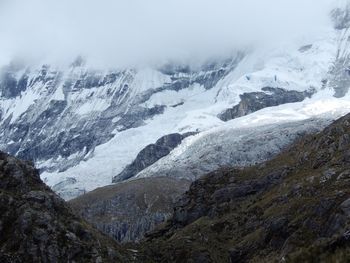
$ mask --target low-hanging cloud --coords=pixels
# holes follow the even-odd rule
[[[192,59],[196,57],[211,56],[247,45],[262,42],[274,41],[303,32],[307,34],[315,31],[329,23],[328,16],[333,0],[168,0],[0,0],[0,64],[16,58],[26,59],[34,61],[49,60],[60,62],[72,61],[77,55],[82,55],[99,65],[120,66],[126,64],[145,63],[169,59]]]

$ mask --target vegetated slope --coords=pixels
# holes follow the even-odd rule
[[[257,166],[241,169],[222,169],[207,175],[193,183],[188,191],[176,206],[174,215],[165,227],[149,235],[147,240],[142,245],[143,250],[154,262],[349,262],[350,252],[350,114],[329,125],[324,131],[314,135],[308,135],[272,160]]]
[[[121,249],[113,240],[100,233],[74,214],[64,201],[49,189],[40,179],[37,170],[30,164],[0,152],[0,262],[5,263],[40,262],[129,262],[130,259],[125,249]]]
[[[143,237],[145,233],[152,230],[158,225],[172,216],[174,204],[180,197],[189,188],[190,182],[186,180],[181,180],[173,178],[161,177],[156,178],[146,178],[128,181],[100,188],[72,200],[68,202],[81,216],[100,230],[109,235],[118,241],[125,242],[139,241]]]

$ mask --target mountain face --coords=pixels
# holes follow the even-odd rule
[[[141,246],[144,253],[157,262],[189,262],[348,262],[350,250],[349,226],[350,220],[350,180],[350,115],[346,115],[326,128],[322,132],[306,136],[271,160],[260,165],[244,168],[220,169],[203,177],[192,184],[189,190],[175,206],[174,214],[166,226],[150,234]]]
[[[51,65],[35,66],[24,66],[19,63],[12,63],[0,69],[0,149],[20,158],[33,161],[40,170],[41,178],[57,193],[65,199],[71,199],[97,188],[128,179],[165,175],[193,180],[207,173],[223,167],[249,165],[265,161],[271,158],[303,134],[323,129],[330,121],[350,112],[350,101],[347,94],[349,79],[348,33],[349,29],[348,16],[350,9],[346,6],[332,11],[333,23],[313,35],[301,36],[285,43],[276,43],[268,47],[252,47],[236,51],[224,58],[214,58],[200,65],[170,63],[156,67],[139,67],[119,69],[95,69],[80,57],[68,67]],[[176,141],[171,147],[158,145],[157,141],[166,136],[189,134],[193,135]],[[262,140],[266,141],[271,150],[263,146]],[[242,150],[234,152],[233,147]]]
[[[350,80],[349,62],[349,39],[350,17],[350,4],[346,1],[342,8],[338,8],[332,11],[332,17],[334,21],[335,27],[340,31],[338,48],[335,61],[330,70],[331,77],[330,80],[330,85],[334,88],[336,97],[341,97],[345,95],[349,91],[348,84]]]
[[[19,160],[0,152],[0,261],[5,263],[38,262],[129,262],[130,258],[127,251],[105,236],[100,233],[74,214],[65,202],[48,188],[40,179],[38,172],[30,163]]]
[[[82,159],[97,146],[108,141],[118,132],[143,125],[146,120],[163,113],[167,106],[176,107],[176,105],[167,105],[157,104],[147,107],[143,105],[152,95],[166,91],[179,91],[185,89],[194,84],[202,85],[205,89],[209,89],[229,71],[241,58],[237,57],[222,65],[210,65],[204,72],[178,71],[172,71],[164,69],[165,73],[149,69],[139,71],[135,70],[129,70],[105,72],[90,70],[80,63],[75,63],[68,69],[61,71],[46,65],[39,70],[32,72],[28,69],[18,69],[13,65],[3,68],[0,86],[3,101],[1,133],[6,134],[2,140],[6,150],[11,152],[22,158],[38,161],[45,160],[52,160],[51,165],[43,165],[42,170],[48,170],[57,169],[62,172]],[[56,163],[58,158],[67,158],[73,155],[78,155],[64,165],[60,162]],[[84,137],[80,132],[84,130]]]
[[[62,70],[46,65],[39,70],[11,65],[2,69],[0,78],[1,102],[1,145],[2,149],[21,158],[35,161],[40,168],[41,172],[53,172],[60,173],[93,156],[96,147],[109,141],[118,134],[144,126],[148,120],[163,113],[168,108],[183,114],[177,107],[181,107],[185,102],[183,98],[190,94],[196,97],[196,93],[209,91],[215,84],[237,65],[244,55],[237,54],[237,56],[217,64],[208,64],[194,71],[187,68],[171,66],[167,65],[158,70],[148,69],[135,69],[116,71],[104,71],[90,70],[80,61],[72,64],[70,68]],[[137,139],[140,145],[127,145],[135,148],[130,150],[130,154],[137,153],[139,148],[158,139],[163,135],[163,131],[158,131],[146,138]],[[72,182],[71,177],[67,177],[62,180],[47,176],[50,185],[61,192],[59,187],[66,182]],[[172,100],[150,102],[150,98],[167,93],[179,94],[184,93]],[[114,172],[109,170],[108,179],[102,178],[105,185],[110,183]],[[72,189],[74,195],[84,192],[84,188]],[[71,194],[63,189],[67,196]]]
[[[78,211],[80,215],[90,223],[103,232],[107,234],[116,240],[123,243],[140,241],[144,236],[144,234],[154,229],[155,227],[164,222],[172,216],[174,204],[189,187],[190,181],[184,180],[179,180],[167,177],[155,177],[157,178],[138,179],[100,188],[74,199],[69,201],[69,205],[73,207],[74,211]]]

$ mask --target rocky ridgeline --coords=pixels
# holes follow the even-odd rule
[[[40,262],[128,262],[130,258],[125,249],[121,249],[115,242],[97,231],[73,213],[66,203],[49,189],[40,179],[37,170],[29,163],[18,160],[0,152],[0,262],[7,263]]]

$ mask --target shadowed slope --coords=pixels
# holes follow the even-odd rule
[[[51,191],[40,179],[37,171],[30,163],[22,161],[0,152],[0,262],[24,262],[128,262],[129,258],[115,242],[94,229],[74,214],[64,201]]]

